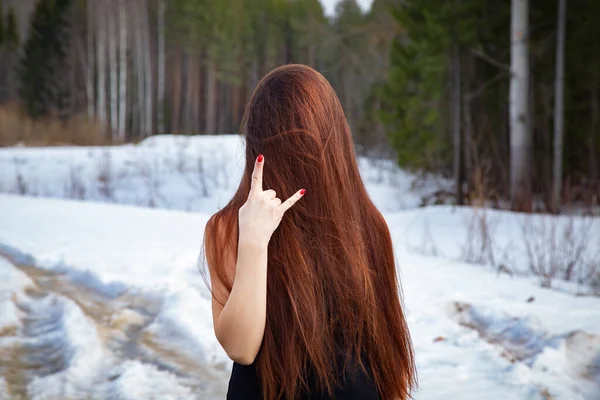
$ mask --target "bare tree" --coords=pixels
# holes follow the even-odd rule
[[[179,48],[174,52],[173,59],[171,91],[172,105],[170,113],[171,115],[170,128],[171,134],[180,133],[181,127],[181,114],[182,84],[183,58],[183,49]]]
[[[115,140],[118,133],[118,91],[118,81],[117,44],[116,13],[121,12],[115,5],[115,0],[108,0],[108,5],[106,12],[108,30],[107,34],[108,38],[109,68],[109,80],[110,94],[109,105],[111,134],[111,138]]]
[[[88,118],[92,119],[95,115],[95,101],[96,99],[94,87],[94,83],[95,77],[94,72],[94,63],[95,59],[94,54],[95,49],[94,46],[94,29],[97,29],[94,18],[95,18],[95,13],[94,4],[97,3],[93,0],[88,0],[86,4],[87,18],[87,25],[86,29],[87,39],[87,52],[86,75],[86,94]]]
[[[140,25],[143,48],[142,46],[143,59],[145,92],[145,102],[144,104],[145,110],[144,114],[146,131],[142,132],[145,136],[153,134],[152,124],[153,108],[153,92],[152,69],[151,48],[150,39],[149,18],[148,5],[146,0],[141,0],[140,13],[141,24]]]
[[[97,35],[96,46],[96,56],[98,80],[97,85],[97,116],[103,130],[107,121],[106,114],[106,46],[105,30],[106,24],[105,0],[94,0],[95,5],[94,9],[96,13],[96,31]]]
[[[164,118],[164,108],[165,86],[165,0],[159,0],[158,7],[158,55],[157,78],[157,130],[160,134],[165,133]]]
[[[137,121],[136,127],[137,126],[141,135],[145,135],[147,131],[145,113],[145,91],[146,87],[145,82],[144,54],[143,53],[142,22],[141,9],[144,5],[144,0],[132,2],[133,9],[131,14],[133,18],[133,28],[134,44],[133,46],[135,53],[133,60],[134,67],[137,80],[136,84],[137,88],[136,109],[137,113],[136,117]]]
[[[463,182],[462,169],[461,117],[461,76],[460,49],[456,43],[453,47],[451,56],[452,62],[452,122],[453,150],[454,154],[453,161],[454,176],[456,184],[457,203],[460,205],[464,204],[462,185]]]
[[[554,212],[558,212],[560,208],[562,180],[562,165],[563,149],[564,127],[564,59],[566,12],[566,0],[558,0],[558,28],[557,37],[556,60],[555,91],[554,130],[554,149],[553,172],[552,199],[552,207]]]
[[[590,178],[594,185],[598,185],[599,173],[599,168],[595,150],[597,133],[599,124],[599,120],[598,87],[599,76],[598,69],[594,69],[592,82],[590,90],[590,103],[591,115],[590,128],[588,138],[589,156],[588,167]]]
[[[529,67],[528,30],[529,8],[528,0],[512,0],[511,7],[511,69],[510,92],[510,192],[513,208],[523,209],[528,207],[525,202],[530,201],[530,184],[529,171],[531,139],[530,135],[529,90]]]
[[[207,63],[207,94],[205,98],[206,112],[205,119],[206,117],[205,133],[212,134],[216,134],[216,129],[217,117],[216,113],[217,109],[216,107],[217,99],[217,76],[216,63],[211,55],[209,55]]]
[[[124,0],[119,0],[119,14],[120,18],[119,23],[119,75],[119,106],[118,137],[120,141],[125,141],[125,137],[127,116],[127,78],[128,74],[127,57],[128,42],[127,39],[127,8]]]

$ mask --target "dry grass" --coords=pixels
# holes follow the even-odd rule
[[[54,116],[49,116],[41,119],[35,120],[26,115],[18,105],[14,104],[0,106],[0,147],[21,144],[29,146],[81,145],[102,145],[111,144],[108,135],[102,133],[101,126],[96,122],[83,115],[75,116],[65,122]]]

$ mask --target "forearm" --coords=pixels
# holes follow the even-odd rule
[[[249,364],[253,362],[260,348],[264,334],[266,319],[267,277],[267,245],[241,240],[238,247],[238,253],[235,276],[232,290],[218,320],[217,336],[221,344],[231,359],[242,364]]]

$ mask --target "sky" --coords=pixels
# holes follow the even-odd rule
[[[335,5],[340,1],[338,0],[320,0],[323,5],[325,12],[325,14],[330,16],[334,14]],[[371,6],[373,0],[356,0],[363,10],[368,10]]]

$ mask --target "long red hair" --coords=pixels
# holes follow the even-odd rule
[[[306,386],[307,367],[313,368],[319,389],[332,393],[337,383],[335,374],[336,348],[343,348],[348,359],[370,374],[384,399],[408,399],[417,379],[411,340],[402,308],[391,237],[386,222],[369,197],[360,176],[350,130],[338,98],[327,80],[317,71],[302,65],[284,65],[270,72],[258,83],[247,106],[241,128],[245,138],[245,169],[238,189],[227,205],[213,216],[207,225],[204,244],[206,259],[215,276],[231,291],[234,273],[228,266],[237,253],[238,210],[247,201],[254,161],[262,153],[267,161],[264,171],[263,188],[275,190],[279,198],[286,199],[299,188],[307,188],[305,196],[287,212],[271,239],[268,247],[267,314],[263,343],[255,361],[265,400],[292,399]],[[223,305],[227,298],[217,298]]]

